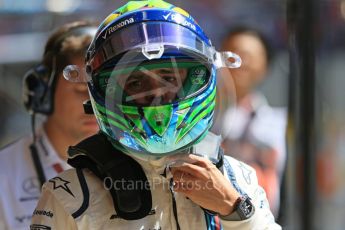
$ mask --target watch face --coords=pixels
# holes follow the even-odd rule
[[[240,216],[242,220],[250,218],[254,213],[254,206],[250,200],[250,198],[248,197],[244,197],[242,201],[239,203],[237,211]]]

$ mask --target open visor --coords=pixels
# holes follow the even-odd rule
[[[112,68],[104,69],[92,77],[93,84],[97,88],[97,92],[101,94],[101,96],[123,105],[152,106],[169,104],[186,99],[202,91],[210,83],[210,77],[211,65],[190,58],[180,58],[170,57],[170,58],[132,63],[124,61],[128,65],[119,64]]]

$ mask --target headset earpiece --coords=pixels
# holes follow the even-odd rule
[[[67,37],[74,36],[89,35],[87,36],[94,37],[97,28],[91,26],[82,26],[75,28],[70,31],[59,36],[55,41],[51,49],[44,53],[45,59],[51,60],[52,67],[47,68],[45,65],[41,64],[32,69],[27,72],[24,78],[24,91],[23,89],[24,104],[27,110],[32,113],[39,113],[49,115],[53,113],[54,105],[54,99],[55,85],[57,81],[56,71],[58,71],[57,66],[57,62],[56,58],[61,48],[63,42]]]
[[[48,83],[50,76],[49,70],[45,66],[41,64],[29,70],[26,74],[24,78],[24,87],[23,94],[24,104],[27,110],[32,113],[39,113],[48,115],[52,113],[53,109],[53,105],[52,98],[53,100],[52,89],[51,91]]]
[[[91,100],[87,100],[83,102],[84,113],[87,114],[94,114],[93,108],[92,107]]]

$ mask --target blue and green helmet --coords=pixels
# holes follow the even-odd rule
[[[184,10],[161,0],[150,0],[146,1],[131,1],[109,15],[101,24],[92,43],[87,52],[86,64],[89,77],[88,84],[92,106],[101,131],[109,138],[115,147],[129,154],[138,154],[142,156],[152,156],[158,158],[179,152],[202,140],[211,126],[214,113],[216,93],[216,73],[217,65],[221,66],[219,59],[219,53],[215,51],[210,41],[203,31],[193,18]]]

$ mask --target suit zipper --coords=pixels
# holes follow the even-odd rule
[[[170,191],[172,196],[172,200],[173,210],[175,220],[177,228],[177,230],[181,230],[180,229],[177,213],[177,208],[176,201],[173,189],[173,181],[171,178],[170,183]]]

